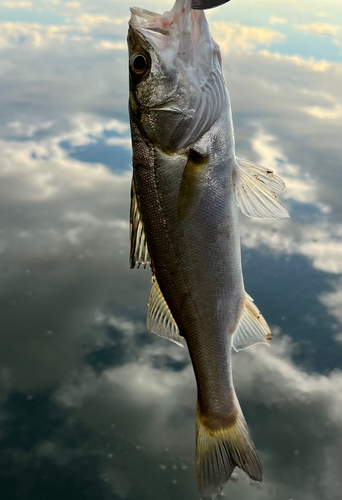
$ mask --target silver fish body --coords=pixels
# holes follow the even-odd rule
[[[199,492],[202,499],[212,499],[216,497],[236,466],[242,468],[253,480],[262,481],[262,469],[234,390],[231,366],[231,346],[238,350],[257,342],[267,342],[270,334],[268,326],[244,289],[238,223],[238,204],[247,215],[269,217],[287,216],[274,194],[283,188],[283,182],[270,171],[236,158],[229,97],[222,73],[219,48],[211,38],[203,11],[191,11],[191,0],[176,0],[174,8],[162,16],[136,8],[132,9],[128,40],[130,60],[130,115],[133,151],[133,172],[131,214],[131,266],[150,263],[154,278],[148,309],[148,326],[151,331],[176,342],[188,346],[198,386],[196,467]]]

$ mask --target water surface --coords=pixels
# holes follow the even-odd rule
[[[36,0],[32,1],[0,1],[0,381],[0,489],[3,500],[195,500],[194,461],[196,386],[187,351],[148,333],[145,324],[151,274],[149,270],[128,270],[128,232],[131,155],[127,109],[128,95],[126,37],[130,1],[93,1]],[[274,169],[288,184],[282,198],[292,217],[288,220],[258,221],[241,217],[244,275],[247,289],[275,332],[271,348],[260,345],[234,356],[235,387],[265,468],[265,481],[260,485],[253,483],[238,469],[223,491],[230,500],[337,500],[341,498],[342,332],[342,165],[342,91],[342,5],[338,0],[289,2],[236,0],[208,13],[212,32],[221,46],[225,74],[232,101],[238,155]],[[171,2],[141,1],[138,5],[158,12],[171,7]]]

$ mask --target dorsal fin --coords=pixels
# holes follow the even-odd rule
[[[138,269],[142,264],[145,269],[147,264],[151,264],[150,256],[148,250],[147,242],[145,234],[142,220],[137,201],[134,183],[134,179],[133,178],[131,188],[131,196],[130,219],[130,240],[131,244],[130,253],[130,267],[133,268],[137,265]]]
[[[238,206],[245,215],[250,217],[272,219],[290,217],[287,211],[282,205],[277,198],[277,193],[281,191],[285,188],[285,184],[280,177],[276,175],[273,171],[238,158],[236,158],[235,179]]]
[[[268,325],[259,310],[254,303],[253,299],[247,294],[246,295],[244,309],[237,329],[233,336],[232,344],[235,351],[238,351],[246,348],[256,343],[264,343],[269,344],[272,334]]]
[[[152,277],[152,286],[148,303],[147,326],[148,330],[156,334],[161,337],[166,338],[174,342],[183,347],[184,347],[185,343],[184,337],[180,336],[178,327],[166,302],[155,277]]]

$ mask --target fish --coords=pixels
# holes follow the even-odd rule
[[[147,327],[151,332],[188,348],[197,384],[196,449],[196,476],[199,495],[202,500],[212,500],[218,495],[236,467],[241,468],[254,481],[262,482],[263,470],[234,388],[232,374],[232,347],[236,352],[257,343],[269,343],[271,333],[268,324],[245,289],[242,271],[238,208],[249,217],[270,219],[288,217],[288,213],[276,196],[284,187],[284,182],[271,170],[239,158],[235,155],[235,144],[230,99],[223,74],[220,48],[211,36],[203,10],[192,10],[191,0],[176,0],[173,8],[162,15],[132,6],[127,40],[129,52],[129,109],[133,157],[130,218],[130,267],[152,267],[152,285],[147,308]]]

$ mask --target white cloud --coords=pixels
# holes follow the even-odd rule
[[[274,30],[266,28],[244,26],[237,23],[230,23],[222,21],[211,22],[211,29],[213,37],[219,45],[222,52],[227,53],[234,51],[247,51],[255,49],[259,45],[271,45],[272,43],[285,41],[286,36]]]
[[[321,294],[319,298],[321,302],[337,320],[342,328],[342,279],[334,283],[333,286],[335,290],[331,292],[326,292]],[[339,335],[340,340],[341,339],[342,331]]]
[[[313,180],[309,178],[301,178],[300,166],[290,164],[284,154],[279,147],[277,139],[273,136],[260,131],[251,141],[253,149],[260,159],[258,160],[261,165],[265,165],[279,174],[286,184],[286,188],[280,196],[285,199],[293,199],[299,202],[308,203],[316,203],[318,200],[318,190]]]
[[[338,104],[333,105],[335,106],[329,108],[318,106],[313,106],[304,108],[304,111],[315,118],[319,119],[320,120],[330,121],[341,120],[342,118],[342,105]]]
[[[16,306],[24,312],[27,307],[32,316],[29,328],[12,328],[10,337],[3,336],[2,340],[6,346],[6,361],[2,360],[3,370],[0,374],[3,380],[1,397],[5,398],[11,390],[25,391],[58,384],[68,371],[81,366],[84,355],[82,345],[89,343],[95,346],[103,339],[98,331],[94,337],[87,326],[90,317],[108,300],[129,302],[132,288],[131,280],[135,278],[135,287],[147,276],[128,274],[129,199],[131,174],[115,175],[100,163],[88,164],[69,158],[67,152],[60,147],[61,136],[42,135],[40,141],[35,141],[30,137],[33,131],[22,124],[14,122],[11,129],[20,134],[28,133],[28,140],[2,140],[0,144],[2,160],[0,166],[0,212],[13,213],[19,218],[14,222],[6,218],[1,225],[0,246],[1,259],[9,259],[14,267],[7,271],[3,281],[5,300],[14,311]],[[89,133],[100,137],[108,130],[126,134],[128,126],[119,120],[99,118],[87,115],[77,117],[69,136],[64,132],[64,137],[79,143],[86,143]],[[71,309],[67,298],[63,308],[63,318],[55,322],[50,307],[56,308],[50,298],[56,293],[66,297],[72,281],[74,289]],[[115,326],[110,317],[107,322],[108,326],[129,330],[127,319],[117,321]],[[51,131],[44,123],[35,125],[37,131]],[[42,260],[49,263],[44,271],[40,266]],[[31,334],[35,339],[32,344],[26,340]],[[123,288],[118,291],[117,280],[123,283]],[[35,313],[36,307],[42,308],[42,314]],[[39,289],[36,301],[35,281]],[[93,289],[89,295],[88,280]]]
[[[330,273],[338,274],[342,274],[342,240],[333,240],[331,234],[329,239],[323,238],[319,241],[303,242],[299,247],[299,252],[308,257],[312,260],[313,266],[317,269]]]
[[[267,246],[275,252],[291,254],[300,254],[310,259],[314,268],[326,272],[336,274],[342,273],[342,226],[335,225],[319,222],[302,226],[294,221],[278,221],[271,223],[267,221],[253,221],[241,227],[242,242],[246,247],[255,248],[262,246]],[[319,185],[316,180],[302,174],[302,168],[297,165],[290,164],[282,151],[279,147],[277,139],[271,135],[260,132],[251,140],[253,150],[258,156],[257,162],[273,170],[285,181],[286,187],[280,197],[286,200],[312,204],[321,210],[322,214],[330,213],[330,207],[324,204],[320,204],[319,195]],[[289,233],[289,223],[293,227]],[[277,232],[272,231],[276,224]],[[258,227],[253,229],[253,225]]]
[[[90,169],[80,161],[70,159],[67,152],[59,146],[62,141],[67,141],[73,146],[87,145],[102,137],[105,131],[114,131],[120,134],[128,134],[128,124],[115,119],[103,119],[84,114],[74,117],[72,131],[38,142],[31,140],[25,142],[13,140],[9,142],[1,141],[2,160],[0,170],[2,198],[14,203],[52,199],[64,195],[68,196],[76,189],[95,192],[103,185],[103,194],[118,184],[127,185],[128,190],[129,176],[113,176],[101,163],[93,164]],[[8,126],[20,135],[26,133],[27,137],[40,130],[47,129],[52,125],[48,122],[40,125],[26,126],[19,122],[12,122]],[[30,187],[22,190],[16,189],[12,192],[8,191],[5,186],[11,179],[16,179]],[[118,137],[117,145],[127,146],[130,140],[128,137]]]
[[[43,25],[36,23],[2,22],[4,23],[0,23],[0,49],[16,46],[27,46],[36,49],[40,49],[50,44],[61,43],[65,42],[72,31],[71,27],[63,25]]]
[[[67,8],[72,9],[78,9],[82,7],[82,3],[77,1],[70,1],[72,2],[68,2],[65,4]]]
[[[97,140],[94,138],[103,138],[104,131],[113,131],[119,134],[128,134],[129,130],[129,126],[128,123],[115,119],[105,119],[88,114],[77,114],[72,119],[72,129],[70,132],[60,135],[57,140],[58,142],[67,141],[73,146],[78,146],[90,144]],[[130,139],[127,137],[114,138],[113,146],[116,138],[119,146],[127,143]]]
[[[284,18],[276,16],[271,16],[269,20],[269,22],[271,25],[278,24],[287,24],[287,22],[288,22],[286,18]]]
[[[126,17],[120,18],[116,17],[112,17],[108,15],[102,14],[92,14],[84,13],[76,19],[77,24],[79,24],[85,31],[90,31],[96,27],[99,27],[107,25],[111,25],[115,26],[122,25],[127,25],[128,21]]]
[[[31,10],[33,6],[32,2],[30,1],[19,1],[12,0],[8,1],[2,1],[0,2],[0,6],[1,8],[10,9],[24,9]]]
[[[127,45],[126,41],[122,41],[112,42],[107,40],[103,40],[99,42],[94,44],[94,48],[98,50],[106,51],[115,50],[127,50]]]
[[[288,62],[296,66],[300,66],[307,69],[311,70],[315,72],[325,72],[335,67],[340,73],[342,70],[342,65],[338,63],[333,63],[325,60],[317,61],[312,58],[307,59],[300,56],[294,55],[289,55],[272,52],[265,50],[263,50],[258,52],[259,55],[265,58],[269,58],[275,61],[284,62]]]
[[[16,135],[22,136],[31,137],[38,132],[44,131],[50,129],[54,123],[53,121],[48,121],[44,123],[34,124],[25,124],[21,122],[17,121],[7,123],[7,127],[13,131]]]
[[[294,29],[302,33],[307,34],[315,34],[336,35],[340,32],[341,28],[339,25],[335,25],[327,23],[312,23],[310,24],[296,24],[294,25]]]
[[[338,476],[338,467],[329,467],[329,457],[336,460],[340,452],[339,444],[342,403],[342,373],[338,371],[323,375],[303,371],[290,360],[292,347],[287,338],[272,342],[271,350],[259,345],[233,356],[234,373],[238,398],[244,401],[243,407],[263,408],[261,420],[249,418],[249,424],[253,425],[252,434],[258,438],[260,455],[267,473],[262,491],[253,490],[242,472],[238,470],[239,484],[230,482],[225,489],[233,494],[236,486],[245,499],[272,500],[282,494],[290,498],[293,487],[302,498],[304,493],[314,495],[317,487],[329,497],[329,492],[338,491],[338,485],[326,482],[329,476],[334,482]],[[184,356],[187,352],[158,338],[156,343],[141,347],[138,362],[128,362],[119,367],[109,367],[99,376],[87,369],[71,379],[54,395],[59,403],[77,410],[79,416],[95,432],[108,427],[113,414],[118,421],[122,411],[125,416],[125,426],[133,442],[138,441],[141,448],[148,450],[149,456],[156,456],[153,462],[161,464],[166,471],[170,463],[167,457],[161,463],[160,454],[168,442],[176,456],[171,463],[178,464],[183,456],[190,457],[190,465],[193,457],[196,391],[190,363],[179,373],[165,367],[159,369],[152,366],[152,360],[167,353],[171,358],[178,353]],[[283,484],[282,477],[294,474],[297,466],[296,455],[300,455],[302,472],[299,484]],[[336,436],[335,445],[325,441],[326,428]],[[284,451],[275,436],[281,436],[280,442],[287,441]],[[181,418],[182,424],[176,427],[171,424],[177,418]],[[293,450],[291,460],[287,449],[292,446]],[[321,459],[317,463],[318,452]],[[315,476],[315,482],[310,481]]]
[[[342,46],[342,29],[340,25],[333,24],[327,23],[312,23],[310,24],[295,24],[294,27],[295,30],[301,33],[309,35],[322,36],[328,36],[335,45]]]
[[[55,63],[58,71],[44,74],[46,86],[39,87],[39,103],[36,113],[42,108],[42,95],[50,116],[40,120],[31,113],[7,120],[13,141],[2,141],[0,197],[4,213],[15,214],[18,207],[22,212],[19,222],[6,227],[6,255],[15,273],[8,278],[7,290],[11,300],[21,300],[28,287],[25,268],[37,274],[42,285],[38,311],[30,304],[31,334],[25,329],[8,340],[2,365],[5,391],[35,388],[61,384],[56,399],[78,413],[79,420],[99,434],[109,428],[112,420],[123,416],[132,435],[124,442],[145,445],[148,451],[141,460],[149,459],[158,473],[155,450],[161,453],[170,441],[178,460],[185,455],[193,465],[194,420],[196,392],[191,367],[174,374],[163,358],[170,355],[172,361],[186,360],[187,352],[160,340],[150,346],[137,345],[148,298],[150,272],[127,273],[129,195],[130,175],[115,176],[100,164],[87,164],[68,157],[68,153],[58,145],[62,139],[74,146],[86,146],[102,138],[110,145],[129,146],[128,123],[95,116],[93,109],[107,112],[107,116],[125,116],[126,99],[119,93],[124,84],[115,80],[106,88],[104,84],[108,74],[98,62],[101,55],[91,58],[87,48],[76,56],[83,56],[89,71],[75,79],[76,97],[68,99],[74,76],[67,76],[67,86],[60,89],[59,76],[64,74],[66,59],[56,61],[50,53],[47,68]],[[330,122],[326,134],[306,110],[314,105],[334,107],[340,92],[341,65],[267,53],[244,54],[226,59],[237,122],[239,147],[260,163],[268,166],[284,177],[288,186],[282,196],[285,202],[312,203],[323,212],[334,208],[330,195],[335,187],[340,200],[340,190],[333,175],[325,188],[320,152],[327,158],[339,151],[340,143],[333,138],[340,129]],[[236,387],[246,409],[259,404],[266,407],[260,427],[260,452],[267,469],[266,486],[259,491],[240,478],[237,485],[226,486],[234,498],[273,500],[277,498],[292,498],[294,490],[299,497],[316,499],[316,491],[322,491],[322,498],[332,498],[332,482],[341,476],[335,469],[340,453],[339,445],[325,442],[325,423],[329,424],[336,443],[340,435],[341,395],[341,374],[337,372],[329,375],[307,374],[290,360],[290,345],[274,341],[271,349],[256,348],[234,357]],[[256,249],[266,245],[276,253],[300,254],[309,258],[315,268],[338,275],[341,259],[338,226],[328,219],[302,224],[295,218],[289,221],[252,221],[252,225],[242,224],[243,243]],[[138,361],[123,358],[124,366],[106,368],[101,376],[84,367],[84,346],[106,346],[108,340],[100,325],[118,329],[127,341],[127,349],[137,355]],[[45,325],[41,338],[38,334],[43,313],[49,306],[48,321],[55,315],[56,305],[51,297],[67,297],[59,329]],[[25,65],[26,52],[20,65],[16,59],[19,74],[14,81],[5,80],[10,89],[19,79],[34,96],[38,84],[31,84],[30,62]],[[337,319],[339,314],[340,293],[337,289],[322,296],[321,301]],[[280,436],[296,451],[302,435],[308,451],[300,449],[300,467],[275,436]],[[268,38],[254,32],[249,42],[247,34],[236,31],[241,47],[257,46]],[[108,300],[134,311],[131,316],[109,314],[104,310]],[[58,454],[58,448],[47,442],[37,450],[42,456]],[[118,476],[108,474],[108,466],[103,466],[103,476],[115,484]],[[10,97],[16,103],[22,94],[22,84]],[[58,96],[53,80],[62,96],[50,113],[50,107]],[[180,496],[190,499],[193,492],[183,495],[184,483],[180,481]],[[103,132],[111,130],[120,136],[108,139]],[[150,489],[138,497],[153,500]],[[119,471],[124,476],[130,468],[125,462]],[[298,475],[298,467],[301,475],[296,488],[290,486]],[[75,117],[70,123],[61,119],[66,114]],[[250,425],[258,426],[258,418],[250,417]],[[67,43],[77,35],[72,27]],[[29,139],[25,144],[19,140],[20,134]],[[104,97],[99,102],[92,89]],[[81,41],[88,34],[77,31]],[[92,109],[92,114],[79,113],[85,109]],[[153,363],[160,358],[161,370]],[[89,44],[101,43],[90,37]],[[84,333],[85,325],[95,327]],[[83,100],[76,99],[86,89]],[[160,498],[160,490],[156,490],[154,498]],[[138,323],[131,318],[139,313]],[[44,67],[44,59],[39,59],[40,67]],[[45,336],[51,328],[53,335]]]
[[[131,139],[132,138],[116,137],[112,137],[106,140],[106,144],[112,146],[123,146],[129,150],[131,151],[132,146]]]
[[[13,22],[0,22],[0,50],[16,47],[25,47],[38,50],[46,49],[49,47],[56,49],[56,44],[62,45],[71,44],[82,47],[82,45],[91,45],[97,50],[105,51],[112,50],[127,50],[127,44],[125,39],[127,19],[123,18],[119,19],[103,15],[91,16],[93,15],[84,14],[76,19],[76,24],[50,25],[35,23]],[[120,40],[112,41],[107,39],[103,40],[96,36],[91,35],[98,29],[102,36],[107,35],[120,35]],[[119,31],[116,30],[120,27]]]

